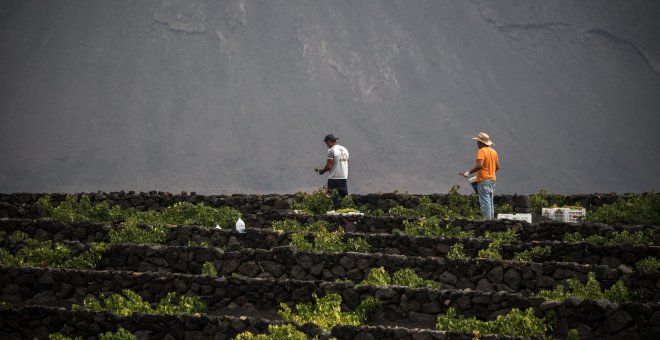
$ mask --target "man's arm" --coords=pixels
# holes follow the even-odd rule
[[[326,172],[331,170],[334,162],[332,158],[328,158],[327,160],[324,168],[319,170],[318,172],[320,175]]]
[[[477,161],[476,159],[475,165],[474,167],[470,169],[466,172],[468,176],[465,177],[469,177],[469,175],[480,170],[483,166],[484,160],[482,159],[478,159]],[[465,173],[459,173],[459,175],[465,176]]]
[[[470,174],[471,174],[478,171],[483,168],[484,159],[479,159],[475,162],[475,166],[472,169],[468,170]]]

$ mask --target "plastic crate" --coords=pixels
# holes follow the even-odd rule
[[[525,221],[529,223],[532,223],[532,214],[530,213],[516,213],[518,214],[509,213],[503,214],[505,213],[501,214],[497,214],[497,218],[500,219],[505,219],[516,220]]]
[[[549,218],[553,220],[559,221],[563,222],[576,223],[580,222],[582,218],[586,216],[586,209],[583,208],[579,209],[564,207],[560,208],[542,208],[542,216]]]

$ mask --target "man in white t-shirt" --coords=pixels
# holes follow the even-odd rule
[[[338,209],[342,198],[348,195],[347,183],[349,159],[349,151],[344,147],[337,144],[337,139],[333,134],[329,134],[324,137],[324,142],[328,148],[326,164],[324,168],[316,170],[320,174],[322,174],[329,171],[327,186],[328,190],[336,189],[339,194],[333,197],[333,205],[334,209]]]

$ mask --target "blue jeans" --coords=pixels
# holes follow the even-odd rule
[[[476,182],[472,182],[470,183],[472,187],[473,188],[475,193],[478,195],[478,183]]]
[[[485,220],[494,219],[494,214],[495,208],[493,200],[496,182],[491,180],[485,180],[478,183],[478,194],[482,215]]]

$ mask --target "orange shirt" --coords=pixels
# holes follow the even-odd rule
[[[477,182],[481,182],[485,180],[496,180],[496,169],[498,161],[498,156],[497,151],[490,147],[483,147],[478,149],[476,161],[483,160],[483,165],[481,169],[477,172]]]

